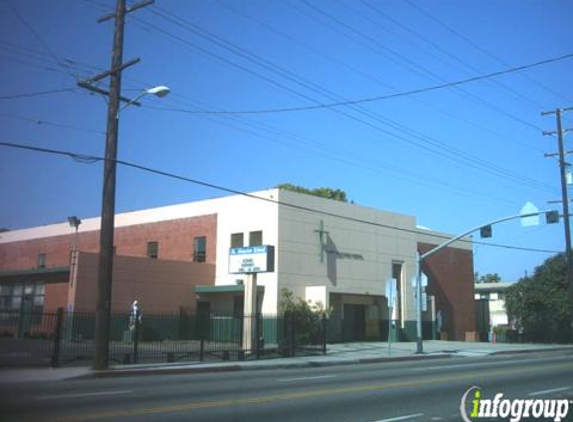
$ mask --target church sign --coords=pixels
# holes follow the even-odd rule
[[[274,246],[266,245],[262,246],[256,246],[237,248],[230,248],[229,255],[229,274],[246,274],[266,272],[274,272]]]

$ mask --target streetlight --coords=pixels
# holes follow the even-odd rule
[[[77,248],[78,234],[78,230],[81,223],[81,219],[80,219],[76,216],[71,216],[68,219],[69,226],[75,229],[75,234],[73,247],[73,251],[75,252]]]
[[[116,174],[119,119],[120,112],[128,106],[135,103],[137,99],[149,94],[164,98],[171,90],[165,86],[158,86],[144,90],[133,100],[128,101],[123,107],[119,107],[120,97],[120,87],[121,81],[120,72],[111,72],[111,76],[106,137],[105,158],[103,180],[102,207],[100,237],[100,251],[98,273],[97,298],[95,316],[94,351],[94,369],[99,370],[108,368],[109,354],[109,332],[110,328],[113,263]],[[117,63],[111,67],[116,69],[121,63],[121,55],[119,55]]]
[[[131,105],[138,102],[136,101],[146,95],[154,95],[158,97],[158,98],[162,98],[169,94],[171,90],[168,86],[160,85],[155,87],[147,89],[143,91],[136,97],[121,107],[119,109],[117,113],[117,118],[119,118],[119,114],[122,110]]]

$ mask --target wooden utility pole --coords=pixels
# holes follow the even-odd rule
[[[572,165],[566,161],[567,152],[565,151],[563,135],[570,130],[562,130],[562,112],[573,110],[573,108],[567,108],[563,109],[557,109],[554,111],[543,112],[542,115],[556,114],[556,124],[557,130],[543,132],[544,135],[552,135],[557,134],[558,142],[558,154],[546,154],[546,156],[552,156],[557,155],[559,159],[559,163],[561,184],[561,200],[556,202],[562,202],[565,236],[566,258],[566,278],[568,289],[568,300],[570,308],[570,318],[571,340],[573,343],[573,258],[571,242],[570,220],[569,211],[569,199],[567,181],[567,167]]]
[[[93,368],[97,370],[107,369],[109,360],[109,338],[111,311],[114,240],[115,198],[119,113],[121,100],[133,104],[137,103],[121,97],[121,73],[125,68],[138,62],[138,59],[122,64],[125,15],[128,13],[151,4],[154,0],[147,0],[126,8],[126,0],[117,0],[115,12],[98,19],[99,23],[115,18],[115,27],[111,65],[111,69],[87,80],[77,82],[78,86],[108,96],[108,116],[107,123],[103,185],[98,279],[95,324],[94,357]],[[108,76],[110,77],[109,93],[91,84]]]

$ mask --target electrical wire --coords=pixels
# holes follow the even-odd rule
[[[53,89],[53,90],[34,92],[29,93],[25,93],[6,95],[0,95],[0,100],[10,100],[15,99],[35,97],[40,96],[53,94],[58,93],[75,91],[79,88],[75,87],[68,87],[70,88]]]
[[[299,47],[303,48],[315,56],[321,57],[364,78],[381,86],[390,89],[394,92],[398,92],[398,89],[377,77],[363,71],[359,68],[326,53],[324,50],[316,48],[311,45],[292,35],[280,30],[275,26],[267,24],[265,21],[248,14],[242,9],[234,7],[227,3],[222,2],[218,2],[217,5],[246,20],[253,23]],[[425,100],[420,96],[414,96],[409,98],[452,119],[457,120],[474,127],[480,130],[494,135],[502,139],[542,154],[545,152],[543,149],[535,147],[530,144],[520,140],[512,138],[488,126],[482,125],[455,114],[450,111],[445,109],[434,103]],[[401,25],[400,22],[395,21],[396,25]],[[349,6],[345,2],[344,6]],[[216,108],[212,108],[214,112]]]
[[[39,125],[45,125],[58,127],[80,131],[87,132],[95,133],[105,135],[105,131],[96,130],[77,126],[63,123],[40,119],[24,116],[9,114],[0,112],[0,117],[15,119],[25,121]]]
[[[553,187],[545,184],[540,184],[533,179],[523,175],[518,175],[479,159],[472,157],[465,153],[448,146],[444,143],[363,108],[355,109],[352,104],[348,103],[354,109],[362,115],[395,129],[398,133],[389,131],[358,117],[336,109],[334,111],[350,119],[365,125],[392,137],[427,151],[478,169],[496,173],[496,175],[506,178],[510,178],[521,185],[525,183],[540,189],[553,192]],[[253,53],[193,24],[187,20],[173,14],[160,7],[156,7],[157,11],[152,11],[151,13],[206,39],[223,48],[305,88],[334,99],[337,95],[280,67]],[[187,109],[159,106],[147,106],[152,109],[183,112]],[[299,95],[316,103],[321,107],[321,102],[295,91]],[[425,143],[417,142],[404,136],[404,133]],[[137,20],[147,25],[142,19]],[[180,38],[172,35],[176,40]],[[191,111],[194,115],[196,110]],[[156,25],[151,27],[157,29]],[[432,147],[425,145],[429,143]]]
[[[460,80],[427,87],[416,89],[385,95],[380,95],[353,100],[341,101],[315,105],[263,109],[245,110],[189,110],[162,108],[166,110],[184,112],[191,114],[261,114],[280,113],[306,111],[346,106],[381,101],[439,90],[491,78],[532,68],[573,58],[573,53],[560,56],[508,69],[494,72]]]
[[[510,65],[489,51],[455,29],[441,20],[410,0],[402,0],[420,13],[444,28],[477,50],[481,52],[495,61],[505,66],[510,67]],[[524,74],[520,75],[546,91],[570,103],[571,99],[564,96],[562,94],[547,87],[528,75]]]
[[[278,200],[258,196],[253,194],[176,174],[135,163],[117,159],[113,161],[117,164],[136,169],[153,174],[229,193],[301,211],[327,216],[361,224],[413,234],[420,235],[431,236],[448,240],[452,237],[416,229],[410,229],[348,216]],[[93,163],[107,160],[103,157],[81,154],[68,151],[44,148],[27,145],[4,142],[0,142],[0,146],[62,156],[67,156],[79,162],[86,162]],[[527,248],[501,244],[480,242],[460,238],[460,242],[472,243],[494,247],[544,253],[561,253],[559,251],[535,248]]]

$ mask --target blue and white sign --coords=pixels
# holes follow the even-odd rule
[[[268,272],[274,272],[274,246],[266,245],[262,246],[257,246],[237,248],[230,248],[229,255],[229,274],[242,274]]]

